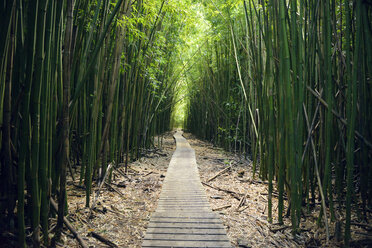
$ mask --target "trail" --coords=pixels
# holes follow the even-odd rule
[[[143,242],[142,247],[231,247],[231,244],[227,237],[225,229],[219,217],[211,211],[205,192],[201,183],[199,174],[196,162],[195,153],[187,141],[182,135],[182,131],[177,131],[174,136],[177,146],[169,165],[156,211],[152,216]]]

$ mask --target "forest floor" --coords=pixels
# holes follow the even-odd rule
[[[289,218],[284,218],[284,225],[278,225],[276,216],[277,204],[277,191],[273,195],[273,225],[267,221],[267,183],[258,179],[252,179],[252,165],[250,161],[218,148],[207,142],[202,141],[189,134],[185,133],[184,135],[195,150],[200,176],[203,183],[213,211],[218,212],[225,226],[230,240],[235,247],[327,247],[326,242],[325,228],[319,228],[316,224],[318,209],[314,209],[310,214],[306,214],[306,221],[302,220],[299,233],[294,236],[291,231]],[[84,190],[77,186],[78,182],[70,180],[68,184],[69,213],[68,218],[82,238],[91,247],[110,247],[93,236],[98,235],[120,247],[140,247],[151,215],[155,210],[168,165],[175,148],[173,133],[169,132],[163,136],[162,145],[153,150],[137,161],[131,163],[127,174],[125,174],[123,166],[113,170],[112,184],[102,187],[94,209],[92,210],[85,208],[85,195]],[[77,247],[78,243],[67,230],[63,235],[64,243],[58,247]],[[366,240],[365,230],[360,227],[352,226],[353,238]],[[339,246],[334,237],[334,224],[330,227],[331,241],[328,247]],[[227,169],[214,179],[211,178],[223,169]],[[91,202],[96,194],[97,188],[95,186]]]

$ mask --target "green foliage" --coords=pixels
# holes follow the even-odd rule
[[[274,221],[272,198],[275,182],[279,195],[277,221],[283,222],[284,208],[283,199],[286,194],[290,202],[290,213],[294,234],[298,231],[303,211],[313,209],[319,198],[322,208],[318,215],[327,229],[330,221],[343,221],[339,216],[346,216],[345,244],[350,245],[350,224],[352,208],[357,212],[371,207],[371,202],[372,184],[367,182],[372,172],[370,164],[372,147],[371,142],[371,106],[365,102],[372,96],[362,92],[370,92],[371,55],[368,51],[361,60],[361,52],[369,47],[371,6],[361,1],[343,1],[339,4],[333,1],[261,1],[253,0],[241,1],[203,0],[200,5],[194,3],[203,13],[207,36],[200,36],[206,45],[201,47],[192,59],[193,67],[185,73],[189,93],[185,125],[187,129],[197,135],[229,150],[252,157],[254,173],[258,172],[260,177],[269,181],[268,207],[268,221]],[[365,187],[361,190],[353,186],[361,182]],[[368,107],[355,109],[355,105]],[[360,125],[354,125],[357,119]],[[364,217],[369,218],[365,210]],[[347,195],[347,202],[342,201]]]
[[[349,244],[352,211],[362,211],[365,218],[372,205],[372,170],[371,166],[372,134],[371,82],[372,58],[370,22],[372,11],[368,1],[326,1],[197,0],[155,0],[77,1],[71,14],[67,9],[72,1],[18,0],[4,2],[0,7],[0,21],[3,27],[0,32],[0,122],[1,126],[0,195],[1,228],[8,230],[18,226],[19,247],[26,247],[26,238],[32,233],[33,243],[37,246],[40,242],[39,223],[42,228],[45,246],[49,246],[48,223],[51,212],[49,203],[52,198],[57,199],[64,205],[65,169],[70,165],[80,170],[80,184],[84,183],[86,191],[86,205],[90,207],[90,197],[93,180],[100,182],[109,161],[127,165],[130,160],[141,156],[143,149],[153,146],[153,137],[173,127],[184,127],[197,135],[231,151],[237,152],[252,159],[254,174],[268,181],[268,220],[283,222],[285,196],[289,199],[291,220],[294,233],[298,232],[303,211],[311,211],[320,197],[322,209],[319,213],[327,227],[329,221],[344,221],[340,216],[346,216],[345,245]],[[273,216],[272,198],[275,185],[278,193],[277,217]],[[14,224],[16,212],[18,224]]]
[[[1,132],[1,152],[10,156],[0,161],[1,179],[6,178],[1,186],[1,195],[6,197],[8,204],[0,203],[1,229],[14,231],[14,211],[17,204],[19,247],[25,247],[28,234],[32,233],[33,242],[37,247],[40,242],[39,222],[42,227],[45,246],[49,246],[48,221],[52,213],[49,202],[52,198],[60,200],[60,205],[64,206],[64,193],[65,188],[66,168],[72,167],[80,169],[80,184],[84,184],[86,191],[86,205],[90,207],[90,197],[93,181],[103,180],[100,171],[105,171],[108,163],[113,161],[117,164],[128,163],[130,159],[136,159],[142,155],[140,151],[153,145],[153,136],[169,129],[172,105],[175,98],[175,77],[181,44],[181,32],[184,25],[182,16],[187,15],[182,1],[132,1],[128,0],[106,1],[77,1],[71,13],[67,9],[71,1],[44,1],[22,0],[18,1],[7,1],[0,6],[1,20],[6,28],[1,30],[0,45],[1,52],[0,97],[3,111],[0,116],[1,123],[9,128]],[[13,144],[13,152],[9,152],[9,144]],[[64,37],[72,37],[71,44]],[[32,222],[32,229],[25,227]],[[25,201],[26,196],[33,200]],[[27,6],[27,11],[21,8]]]

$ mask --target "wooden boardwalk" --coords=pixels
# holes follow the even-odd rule
[[[182,131],[177,131],[174,136],[177,146],[169,165],[160,196],[156,212],[151,217],[143,243],[142,247],[211,247],[219,248],[226,247],[232,247],[221,221],[217,214],[213,213],[210,209],[206,195],[200,180],[196,162],[195,153],[187,141],[182,135]]]

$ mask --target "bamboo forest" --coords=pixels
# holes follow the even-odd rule
[[[2,0],[0,9],[0,247],[372,247],[372,90],[372,0],[57,0]],[[188,222],[175,231],[157,227],[157,215],[164,203],[163,194],[184,192],[198,182],[206,199],[208,214],[182,216],[186,218],[215,218],[221,223],[221,233],[216,235],[210,231],[220,229],[210,226],[205,235],[181,233],[195,222]],[[169,184],[186,178],[193,169],[174,169],[186,148],[192,146],[197,173],[193,181],[178,189]],[[176,226],[183,210],[174,210],[177,215],[167,218]],[[211,241],[214,236],[225,237],[223,241]],[[170,233],[176,238],[156,238]]]

